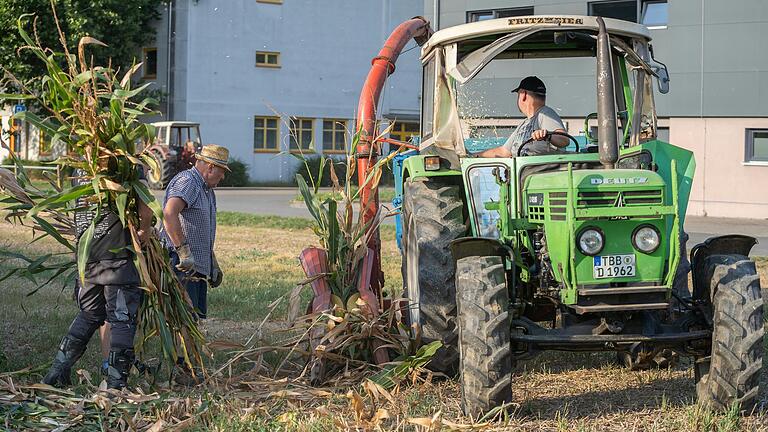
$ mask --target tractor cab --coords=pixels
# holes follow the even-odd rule
[[[687,288],[687,263],[682,230],[695,167],[692,152],[658,140],[654,89],[663,94],[670,90],[667,68],[654,58],[649,31],[641,25],[618,20],[581,16],[534,16],[497,19],[451,27],[435,33],[424,43],[420,148],[396,159],[396,204],[402,209],[398,222],[405,296],[412,302],[406,313],[418,339],[443,342],[430,366],[446,374],[460,372],[464,409],[474,415],[510,401],[512,365],[543,350],[614,351],[623,363],[633,369],[667,365],[680,355],[695,357],[699,400],[716,407],[727,407],[736,400],[744,406],[754,404],[762,354],[761,344],[743,345],[762,336],[762,303],[754,265],[747,257],[754,240],[733,235],[712,239],[692,254],[693,289]],[[503,145],[522,120],[513,91],[523,76],[541,76],[546,84],[546,105],[561,112],[570,146],[547,154],[527,155],[524,141],[510,158],[478,157],[482,151]],[[718,310],[741,319],[744,335],[724,343],[718,337]],[[723,270],[730,265],[739,276],[731,294]],[[723,382],[750,382],[743,391],[723,392]],[[742,363],[722,364],[724,358],[740,355]],[[745,301],[738,307],[729,302],[732,294]]]
[[[151,189],[164,189],[176,173],[189,168],[193,165],[195,160],[194,155],[199,152],[202,146],[199,123],[182,121],[153,122],[156,132],[155,139],[148,150],[157,164],[157,168],[148,167],[147,179]]]

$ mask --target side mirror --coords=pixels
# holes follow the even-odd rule
[[[670,88],[669,84],[670,80],[668,71],[666,66],[661,67],[655,66],[653,68],[657,76],[658,91],[662,94],[667,94]]]
[[[669,91],[669,84],[670,80],[668,70],[665,64],[655,59],[653,47],[652,45],[649,45],[649,50],[652,61],[650,65],[657,78],[658,89],[661,94],[667,94]]]

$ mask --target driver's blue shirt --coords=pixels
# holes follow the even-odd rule
[[[504,145],[513,155],[517,155],[520,145],[529,139],[535,130],[544,129],[551,132],[558,129],[566,129],[559,115],[551,108],[547,106],[543,106],[534,113],[532,117],[525,119],[513,132]],[[529,155],[538,155],[555,153],[560,150],[547,141],[534,141],[525,146],[524,154]]]

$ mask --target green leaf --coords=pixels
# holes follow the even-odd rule
[[[323,219],[320,214],[320,211],[314,198],[314,195],[310,191],[309,187],[304,179],[300,174],[296,174],[296,180],[301,194],[304,199],[305,204],[308,210],[312,216],[316,221],[321,228],[324,229]]]
[[[45,232],[56,240],[61,244],[69,249],[75,253],[75,247],[67,240],[47,221],[37,216],[33,216],[33,218],[40,226]]]
[[[128,192],[116,194],[115,203],[117,207],[117,213],[123,227],[126,227],[125,215],[126,211],[126,207],[128,196]]]
[[[136,181],[131,182],[131,186],[136,193],[143,202],[152,210],[158,221],[162,221],[163,215],[161,206],[152,194],[148,189],[143,183]]]
[[[84,278],[85,268],[89,257],[91,245],[94,235],[96,223],[100,218],[100,209],[97,207],[95,216],[91,223],[84,233],[83,233],[78,242],[77,259],[77,264],[78,274],[82,283],[85,282]]]
[[[93,194],[93,189],[92,182],[88,184],[80,185],[66,189],[60,193],[55,194],[37,204],[30,210],[29,215],[30,218],[35,216],[41,211],[62,206],[71,201],[73,201],[81,197]]]
[[[338,244],[340,232],[337,215],[337,203],[335,200],[329,198],[325,202],[328,208],[328,244],[327,248],[329,265],[337,262],[338,256]]]

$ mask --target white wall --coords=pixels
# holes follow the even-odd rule
[[[283,115],[315,118],[316,148],[322,148],[322,118],[343,118],[353,120],[360,91],[371,62],[392,30],[401,22],[422,13],[424,5],[414,0],[292,0],[279,4],[260,3],[254,0],[201,0],[197,2],[179,2],[177,10],[174,120],[200,121],[203,141],[228,146],[232,155],[249,164],[252,179],[258,181],[289,181],[293,175],[296,163],[293,157],[253,152],[253,115],[272,116],[275,111]],[[391,116],[419,114],[420,67],[418,47],[400,57],[396,71],[384,92],[380,111]],[[256,50],[281,52],[281,68],[255,68]],[[283,150],[287,149],[288,128],[282,123]],[[412,42],[406,48],[416,45]]]

